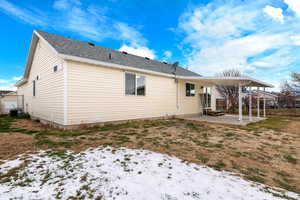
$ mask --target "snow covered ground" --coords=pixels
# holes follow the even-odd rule
[[[67,199],[73,197],[85,199],[148,200],[225,200],[237,200],[241,199],[258,200],[268,200],[285,199],[283,196],[300,199],[297,194],[288,192],[284,194],[276,192],[262,185],[246,181],[229,173],[217,171],[210,168],[193,164],[189,164],[177,158],[143,150],[134,150],[122,148],[118,149],[106,148],[98,148],[75,154],[69,151],[66,156],[56,156],[56,154],[49,151],[44,151],[34,155],[29,156],[25,161],[21,159],[6,162],[0,166],[0,199]],[[9,172],[9,176],[4,176]]]

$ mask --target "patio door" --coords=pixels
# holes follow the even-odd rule
[[[203,110],[203,114],[207,114],[208,111],[211,110],[211,98],[212,88],[210,87],[203,87],[203,90],[201,94],[200,92],[200,100]]]

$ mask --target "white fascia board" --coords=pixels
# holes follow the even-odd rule
[[[32,54],[33,48],[36,48],[36,45],[38,41],[35,40],[37,40],[35,35],[33,33],[31,40],[28,54],[26,60],[25,71],[24,69],[23,79],[27,79],[25,77],[27,76],[29,69],[29,64],[30,60],[34,59],[33,58],[33,55]]]
[[[198,76],[192,77],[178,76],[179,79],[188,79],[195,80],[218,81],[246,81],[251,82],[257,85],[259,85],[259,87],[275,87],[272,85],[247,76],[239,77],[196,77]],[[247,84],[250,85],[252,84]]]
[[[34,30],[34,34],[38,36],[38,38],[42,40],[53,52],[55,55],[58,55],[58,53],[55,48],[51,45],[50,44],[47,40],[42,37],[36,30]]]
[[[175,78],[175,75],[164,73],[152,71],[150,70],[140,69],[133,67],[122,65],[111,63],[85,58],[80,57],[76,56],[67,55],[63,54],[59,54],[60,57],[66,60],[68,60],[85,63],[96,65],[100,65],[105,67],[109,67],[119,69],[133,71],[140,72],[157,75],[164,76],[168,77]]]
[[[29,49],[29,53],[27,57],[26,64],[23,76],[23,79],[18,82],[15,84],[17,87],[22,85],[23,84],[27,82],[27,78],[26,77],[29,72],[30,69],[32,64],[32,62],[30,66],[29,65],[29,61],[33,59],[34,54],[31,54],[33,50],[34,47],[35,49],[38,42],[38,41],[37,42],[35,37],[39,38],[37,40],[42,40],[53,52],[56,55],[58,55],[58,53],[53,46],[49,44],[47,40],[42,37],[35,29],[33,32],[33,33]]]
[[[28,79],[24,79],[24,78],[20,80],[14,84],[17,88],[18,87],[26,83],[27,83]]]
[[[150,70],[140,69],[133,67],[117,64],[100,61],[95,60],[76,56],[67,55],[63,54],[59,54],[60,57],[66,60],[76,61],[79,62],[91,64],[96,65],[100,65],[106,67],[110,67],[118,69],[133,71],[140,72],[157,75],[174,78],[180,79],[191,80],[206,80],[217,81],[224,80],[233,81],[231,80],[240,81],[250,81],[254,83],[256,83],[260,85],[260,87],[273,87],[273,86],[267,83],[254,79],[250,77],[210,77],[190,76],[178,76],[170,74],[158,72],[155,72]]]

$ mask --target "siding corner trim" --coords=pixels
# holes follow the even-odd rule
[[[63,88],[64,92],[63,102],[64,114],[64,125],[68,125],[68,66],[67,61],[64,60],[63,63],[63,72],[64,86],[64,90]]]

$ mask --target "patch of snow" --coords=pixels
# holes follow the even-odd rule
[[[49,152],[43,151],[38,154],[32,155],[27,159],[28,165],[19,171],[17,178],[5,183],[0,183],[0,199],[9,199],[13,198],[24,199],[67,199],[71,197],[81,197],[84,199],[95,199],[98,197],[107,200],[113,199],[120,200],[154,200],[158,199],[165,200],[223,200],[227,199],[244,200],[278,200],[282,198],[271,195],[274,193],[300,199],[297,194],[289,192],[282,194],[275,191],[261,184],[257,184],[243,179],[227,172],[219,171],[206,167],[194,164],[187,163],[177,158],[144,150],[134,150],[123,148],[116,149],[108,148],[96,148],[87,150],[78,154],[70,152],[64,157],[50,156]],[[10,161],[0,166],[0,168],[7,166],[13,167],[18,165],[20,161]]]
[[[0,165],[0,175],[3,174],[7,173],[8,171],[12,169],[20,166],[24,161],[25,160],[22,160],[19,158],[14,160],[8,161],[2,161],[5,162],[4,164]]]

